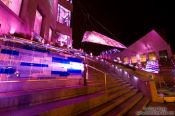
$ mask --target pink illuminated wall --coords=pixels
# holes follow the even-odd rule
[[[126,48],[124,45],[119,42],[116,41],[108,37],[94,31],[91,32],[87,31],[86,31],[83,38],[82,42],[90,42],[104,45],[116,47],[121,48]]]
[[[72,37],[72,28],[69,27],[64,24],[60,23],[57,21],[58,11],[58,3],[70,12],[72,11],[72,6],[74,6],[65,0],[0,0],[0,34],[5,34],[12,33],[10,34],[17,33],[21,35],[19,36],[26,37],[26,39],[30,39],[31,34],[35,31],[37,35],[39,35],[38,34],[46,39],[49,39],[49,28],[51,27],[53,32],[59,32],[65,35]],[[66,23],[70,24],[70,19],[66,21],[67,20],[66,15],[62,15],[62,19],[65,19]],[[55,42],[57,38],[55,33],[52,33],[54,38],[52,38],[51,42]],[[68,14],[69,18],[70,18],[70,14],[69,16]],[[40,9],[37,11],[35,10]],[[48,41],[50,40],[45,40]]]
[[[35,32],[40,35],[41,28],[42,22],[43,17],[42,17],[41,13],[37,10],[36,12],[34,24],[34,32]]]
[[[22,2],[22,0],[0,0],[9,8],[17,15],[19,15]]]
[[[5,4],[0,1],[0,26],[1,24],[0,29],[0,34],[6,34],[10,33],[12,34],[16,32],[21,32],[25,33],[26,30],[24,30],[24,28],[27,29],[26,28],[24,24],[23,19],[22,21],[19,17],[9,10],[6,9],[8,9]]]
[[[52,37],[52,30],[53,29],[49,28],[49,37],[48,41],[50,42]]]

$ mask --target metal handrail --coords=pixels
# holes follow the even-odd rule
[[[104,76],[105,88],[106,90],[106,88],[107,81],[106,76],[108,74],[103,71],[94,67],[90,65],[86,65],[89,67],[100,72],[104,74]],[[87,74],[88,76],[88,72],[87,70]]]

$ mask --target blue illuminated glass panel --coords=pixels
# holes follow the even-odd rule
[[[71,75],[67,72],[57,71],[51,71],[51,75],[52,74],[63,76],[66,76]]]
[[[13,55],[17,55],[18,57],[19,53],[20,52],[13,50],[3,49],[2,48],[1,53],[6,54]]]
[[[48,67],[48,64],[41,64],[33,63],[21,62],[21,64],[19,65],[24,66],[29,66],[42,67]]]
[[[56,62],[60,63],[69,64],[69,61],[65,59],[60,58],[52,57],[52,62]]]
[[[0,74],[14,74],[16,70],[17,69],[11,68],[0,68]]]

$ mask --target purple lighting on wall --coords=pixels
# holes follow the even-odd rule
[[[0,0],[10,9],[17,15],[19,15],[21,6],[22,0]]]
[[[34,31],[38,34],[40,35],[41,26],[42,22],[42,18],[43,18],[39,11],[37,9],[36,13],[34,25]]]
[[[22,27],[23,23],[22,25],[21,19],[20,21],[17,17],[14,17],[13,15],[3,8],[3,6],[0,6],[0,23],[1,25],[0,30],[0,34],[6,34],[10,33],[12,34],[16,32],[24,32],[27,30],[24,30],[25,26]],[[6,7],[5,5],[4,7]]]

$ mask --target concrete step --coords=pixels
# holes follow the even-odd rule
[[[149,98],[145,97],[143,97],[136,105],[125,114],[127,116],[138,116],[137,113],[138,111],[142,111],[144,108],[145,107],[147,106],[150,101]]]
[[[56,88],[32,90],[24,91],[9,92],[3,93],[1,91],[0,96],[0,109],[2,109],[12,107],[19,107],[25,105],[31,106],[32,105],[38,104],[45,103],[53,101],[66,99],[83,95],[92,94],[96,92],[103,90],[94,86],[85,86],[87,87],[81,86],[74,86],[72,87]]]
[[[108,92],[114,92],[125,87],[126,87],[130,86],[122,83],[115,83],[115,84],[108,85],[106,89],[105,89],[104,85],[102,88],[100,84],[99,87],[95,86],[86,86],[88,87],[80,86],[74,87],[60,88],[44,89],[32,90],[24,91],[6,92],[7,93],[1,92],[0,95],[0,107],[1,109],[11,107],[15,107],[22,106],[27,104],[28,105],[33,105],[38,104],[45,103],[57,100],[67,99],[72,97],[76,97],[82,95],[92,94],[99,91],[105,91],[103,90],[110,89]]]
[[[126,82],[124,80],[118,79],[114,79],[108,80],[107,78],[106,82],[111,83]],[[92,79],[88,79],[87,82],[91,83],[98,82],[96,83],[102,82],[102,83],[106,80],[103,78],[99,80]]]
[[[108,88],[114,87],[120,85],[129,84],[126,82],[113,82],[109,83],[109,81],[106,85],[107,89]],[[104,82],[102,83],[87,83],[88,87],[90,85],[91,86],[104,87],[105,87],[105,83]]]
[[[137,90],[133,89],[130,89],[126,90],[120,90],[122,91],[118,92],[118,96],[114,96],[116,97],[103,104],[95,108],[89,110],[78,115],[81,116],[88,116],[90,115],[99,116],[103,115],[111,110],[122,103],[126,101],[124,100],[126,100],[137,93]]]
[[[126,112],[130,110],[133,106],[137,104],[137,102],[143,98],[143,97],[142,93],[138,93],[134,95],[123,103],[113,109],[104,115],[107,116],[111,116],[116,115],[121,116],[125,115]]]
[[[128,87],[124,87],[123,89],[119,91],[119,90],[114,93],[116,94],[107,94],[110,93],[110,90],[109,91],[104,91],[92,94],[85,95],[83,96],[79,96],[72,98],[59,101],[60,100],[52,102],[43,104],[33,105],[35,106],[29,106],[31,105],[15,108],[4,109],[4,110],[0,112],[0,114],[5,115],[9,115],[14,114],[19,116],[23,115],[27,116],[28,115],[37,115],[43,113],[41,114],[48,115],[69,115],[75,115],[79,113],[84,112],[88,110],[103,104],[107,102],[107,101],[115,98],[119,96],[123,91],[123,94],[130,91],[131,89]],[[111,90],[111,91],[115,91],[113,90]],[[127,88],[129,89],[126,89]]]
[[[5,92],[20,91],[24,91],[40,89],[52,88],[61,87],[74,86],[78,86],[76,85],[82,86],[83,84],[82,80],[80,79],[63,78],[59,78],[61,79],[51,79],[35,80],[23,80],[7,81],[1,81],[0,84],[0,92]]]

